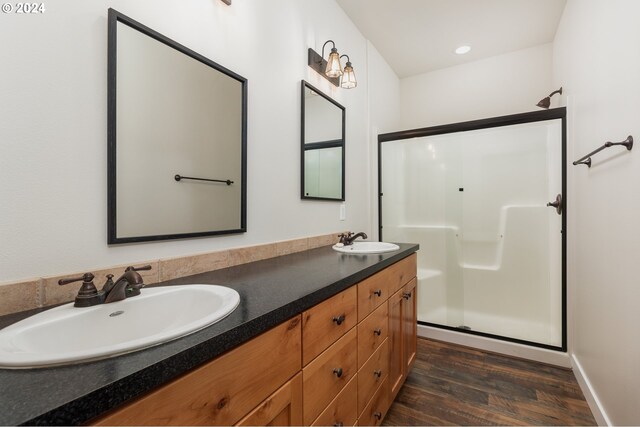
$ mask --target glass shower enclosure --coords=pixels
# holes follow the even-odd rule
[[[379,135],[379,218],[381,241],[419,243],[418,262],[418,319],[421,324],[557,350],[566,350],[566,282],[565,277],[566,225],[564,207],[566,199],[566,110],[561,108],[549,110]]]

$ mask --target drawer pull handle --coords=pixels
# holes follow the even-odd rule
[[[374,375],[378,378],[380,378],[382,375],[382,371],[380,370],[376,370],[375,372],[374,370]]]
[[[333,321],[338,325],[340,325],[344,322],[345,318],[345,314],[343,314],[341,315],[336,317],[336,316],[333,317]]]
[[[373,414],[374,416],[377,420],[381,420],[382,416],[382,413],[380,412],[376,412]]]
[[[341,378],[343,374],[343,372],[342,368],[337,368],[333,370],[333,373],[339,378]]]
[[[373,294],[379,297],[381,297],[382,293],[382,291],[383,290],[379,289],[375,291],[374,290]]]
[[[403,298],[407,300],[412,297],[412,292],[407,292],[403,293]]]
[[[341,422],[336,422],[334,425],[334,427],[343,427],[343,423]]]
[[[380,336],[382,332],[383,331],[379,328],[378,328],[374,330],[374,334],[378,336]]]

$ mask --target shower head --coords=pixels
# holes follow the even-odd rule
[[[539,102],[537,104],[538,107],[542,108],[547,109],[550,107],[551,97],[555,94],[557,93],[562,94],[562,87],[558,90],[554,91],[548,96],[544,98]]]

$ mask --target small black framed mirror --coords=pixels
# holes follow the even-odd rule
[[[246,232],[247,192],[247,79],[132,19],[109,8],[108,44],[108,243],[112,244],[189,238]]]
[[[301,199],[340,201],[345,201],[345,136],[346,108],[302,79],[301,88]]]

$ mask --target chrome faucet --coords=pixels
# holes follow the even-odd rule
[[[355,240],[359,237],[362,237],[362,239],[366,239],[368,238],[366,234],[364,232],[360,232],[356,234],[354,234],[351,232],[345,232],[347,233],[340,234],[338,237],[340,238],[339,243],[341,243],[346,246],[351,245],[352,245]]]
[[[59,280],[59,285],[64,285],[82,280],[83,283],[75,300],[74,306],[79,307],[89,307],[95,305],[119,301],[129,297],[135,296],[140,294],[140,289],[144,286],[143,279],[137,271],[144,270],[152,270],[151,264],[143,267],[136,268],[132,266],[126,268],[124,274],[114,282],[112,273],[107,275],[107,279],[102,290],[98,291],[93,282],[95,276],[91,273],[87,273],[79,277]]]

